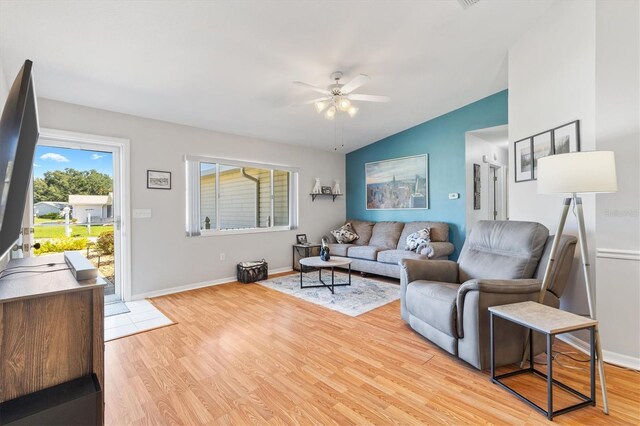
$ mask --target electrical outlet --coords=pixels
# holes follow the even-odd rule
[[[220,261],[225,261],[226,259],[226,254],[224,253],[220,253]]]
[[[448,198],[453,200],[454,199],[459,199],[460,196],[459,193],[449,193],[449,194]]]

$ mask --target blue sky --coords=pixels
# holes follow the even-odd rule
[[[55,170],[63,170],[66,168],[73,168],[80,171],[94,169],[102,173],[112,176],[112,154],[108,152],[92,151],[86,150],[62,148],[43,146],[37,145],[35,154],[33,172],[35,178],[42,178],[45,172]]]

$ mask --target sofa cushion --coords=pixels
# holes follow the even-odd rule
[[[410,283],[407,287],[405,299],[409,313],[424,322],[444,333],[453,337],[457,337],[456,326],[457,317],[456,304],[456,300],[459,284],[444,283],[419,280]]]
[[[372,235],[368,245],[384,248],[382,249],[396,249],[397,247],[400,236],[405,225],[401,222],[379,222],[374,225]]]
[[[349,220],[346,222],[350,222],[355,232],[359,238],[353,242],[358,245],[368,245],[372,234],[373,227],[376,223],[372,222],[358,220]]]
[[[356,246],[354,245],[349,248],[347,252],[349,257],[362,259],[375,261],[377,257],[377,253],[383,249],[373,246]]]
[[[351,223],[347,222],[340,228],[336,230],[331,231],[331,233],[335,238],[338,243],[350,243],[359,238],[359,237],[352,227]]]
[[[425,255],[418,254],[412,251],[406,250],[399,250],[395,249],[393,250],[388,250],[380,251],[377,255],[377,261],[379,262],[391,264],[398,264],[399,261],[403,259],[416,259],[425,260],[429,258]]]
[[[354,244],[347,244],[331,243],[326,245],[328,246],[330,251],[330,255],[341,256],[345,257],[347,256],[347,252],[349,248],[354,246]]]
[[[448,239],[449,233],[449,228],[448,224],[441,222],[418,221],[416,222],[408,222],[405,224],[396,247],[398,249],[404,249],[406,244],[407,237],[411,234],[425,228],[430,228],[430,238],[432,242],[445,242],[450,240]]]
[[[476,278],[489,279],[527,279],[533,277],[542,254],[549,233],[548,229],[539,223],[515,221],[478,221],[474,226],[466,240],[458,260],[461,282]]]

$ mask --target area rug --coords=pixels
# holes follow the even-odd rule
[[[130,312],[130,311],[126,305],[122,302],[114,302],[106,304],[105,303],[104,312],[104,316],[107,317],[126,313]]]
[[[327,288],[316,288],[300,289],[300,274],[288,275],[258,282],[261,285],[285,293],[314,304],[354,317],[399,299],[399,285],[392,284],[361,277],[355,273],[352,276],[351,286],[335,287],[335,295]],[[303,275],[303,285],[318,285],[318,272],[311,272]],[[336,273],[336,283],[349,281],[346,273]],[[328,283],[331,279],[330,271],[323,271],[323,282]]]

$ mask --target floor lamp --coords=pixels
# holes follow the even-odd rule
[[[570,207],[574,204],[574,214],[577,218],[581,257],[590,317],[596,320],[596,314],[593,296],[590,264],[584,219],[582,199],[578,195],[585,193],[609,193],[617,191],[617,184],[614,153],[610,151],[591,151],[570,153],[554,155],[541,158],[537,161],[538,171],[538,194],[567,194],[553,242],[541,289],[539,302],[542,303],[549,285],[551,268],[556,259],[558,244],[563,231]],[[596,326],[595,340],[597,360],[603,399],[604,412],[608,414],[608,406],[605,375],[602,356],[602,348],[599,333]]]

